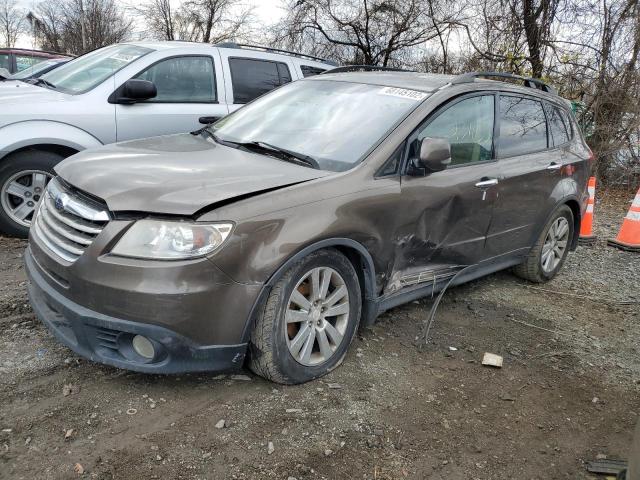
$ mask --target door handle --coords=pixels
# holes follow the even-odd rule
[[[203,116],[199,118],[199,123],[202,124],[206,124],[206,125],[214,123],[219,120],[222,116]]]
[[[552,171],[561,169],[563,165],[555,162],[551,162],[546,168],[547,170],[551,170]]]
[[[482,188],[487,188],[499,184],[498,179],[494,178],[490,179],[483,179],[475,184],[475,187]]]

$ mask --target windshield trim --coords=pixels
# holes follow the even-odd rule
[[[101,82],[87,89],[80,91],[71,91],[55,84],[55,88],[48,87],[43,84],[37,86],[39,86],[58,92],[70,95],[81,95],[97,88],[103,84],[125,68],[136,63],[136,62],[149,54],[158,51],[151,48],[133,43],[128,43],[118,43],[106,47],[102,47],[89,51],[84,54],[74,58],[61,67],[60,68],[70,64],[76,60],[81,58],[100,49],[115,46],[128,45],[147,49],[148,51],[144,53],[130,63],[127,63],[115,70]],[[42,78],[46,77],[49,73],[53,73],[59,69],[55,69],[50,72],[48,72],[41,77]]]
[[[372,153],[411,115],[422,105],[433,96],[434,92],[423,91],[426,95],[423,99],[416,102],[414,106],[408,109],[404,115],[403,115],[385,131],[381,134],[380,138],[374,141],[368,149],[363,152],[358,159],[351,163],[349,168],[341,171],[327,170],[320,166],[320,171],[328,171],[334,173],[342,173],[350,171],[363,164]],[[347,80],[327,79],[316,79],[315,76],[288,83],[268,92],[235,110],[219,120],[226,118],[245,108],[258,99],[268,95],[277,90],[293,83],[321,81],[331,81],[376,87],[385,87],[391,85],[382,85],[351,81]],[[220,137],[216,132],[215,128],[216,122],[203,128],[224,142],[233,142]]]

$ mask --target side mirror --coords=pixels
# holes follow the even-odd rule
[[[157,90],[155,84],[151,81],[136,79],[129,79],[111,96],[116,98],[110,98],[111,103],[126,104],[132,104],[153,98],[157,95]]]
[[[424,137],[420,143],[419,156],[416,162],[417,169],[422,171],[422,174],[432,173],[444,170],[451,164],[451,147],[448,140],[441,138],[436,138]]]
[[[222,116],[201,116],[203,117],[199,117],[199,123],[204,125],[208,125],[212,124],[216,122],[222,118]]]

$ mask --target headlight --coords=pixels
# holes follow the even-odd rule
[[[129,257],[168,260],[193,258],[206,255],[222,245],[229,235],[233,227],[232,223],[218,223],[206,224],[172,221],[150,220],[139,220],[125,233],[112,250],[112,254]]]

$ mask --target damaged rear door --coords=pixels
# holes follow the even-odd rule
[[[493,206],[496,198],[498,173],[494,152],[495,96],[491,93],[474,93],[456,99],[446,104],[427,118],[408,140],[408,163],[418,155],[418,146],[421,139],[426,137],[445,138],[451,143],[452,163],[446,170],[421,176],[403,175],[401,182],[404,223],[399,228],[396,245],[396,257],[391,285],[392,290],[413,284],[431,280],[437,272],[446,271],[452,267],[477,263],[486,257],[485,247],[486,235],[491,223]]]

